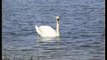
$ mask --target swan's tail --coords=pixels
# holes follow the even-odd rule
[[[36,24],[35,26],[36,31],[39,35],[40,33],[39,28]]]
[[[35,27],[36,31],[38,28],[38,26],[36,24]]]

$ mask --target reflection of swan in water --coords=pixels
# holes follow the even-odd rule
[[[43,37],[54,37],[58,36],[56,37],[60,36],[59,29],[59,16],[56,16],[56,22],[57,20],[56,27],[56,32],[52,27],[48,26],[39,26],[39,28],[36,24],[35,28],[38,34]]]
[[[58,41],[56,42],[60,41],[61,38],[59,37],[52,37],[54,38],[50,37],[39,37],[38,35],[38,41],[45,42],[51,42]]]

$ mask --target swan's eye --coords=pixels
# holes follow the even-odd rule
[[[59,21],[59,19],[56,20]]]

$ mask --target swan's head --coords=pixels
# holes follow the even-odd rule
[[[59,21],[60,19],[60,17],[58,16],[56,16],[56,20]]]

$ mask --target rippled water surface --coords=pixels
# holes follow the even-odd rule
[[[103,54],[105,53],[104,48],[104,24],[104,0],[3,0],[2,3],[2,13],[3,11],[2,20],[2,59],[17,60],[104,60],[105,55]],[[58,14],[60,17],[60,29],[61,37],[57,38],[43,38],[38,35],[35,30],[35,25],[49,25],[53,27],[55,30],[56,26],[56,20],[55,18]]]

